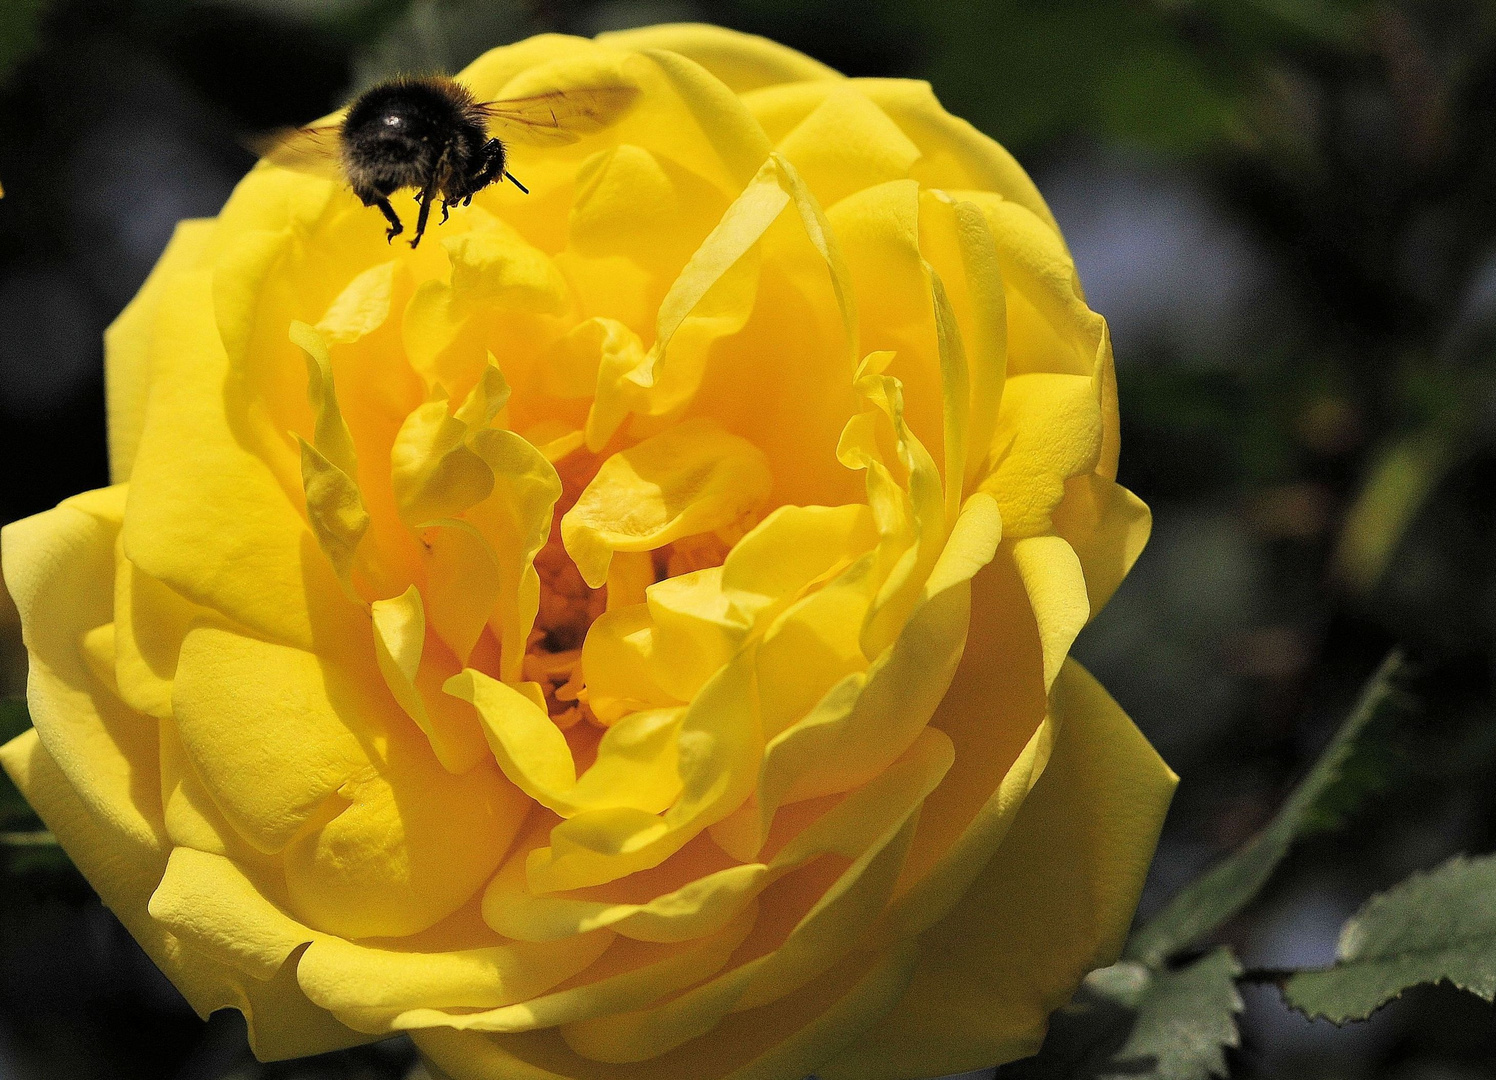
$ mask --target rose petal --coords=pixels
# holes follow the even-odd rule
[[[828,1080],[896,1080],[923,1073],[947,1074],[988,1067],[1036,1052],[1048,1013],[1068,998],[1087,970],[1114,962],[1125,938],[1151,853],[1177,779],[1101,687],[1072,660],[1056,681],[1052,706],[1059,722],[1053,756],[997,853],[949,916],[920,937],[919,963],[908,993],[871,1036],[816,1070]]]
[[[772,482],[764,456],[755,446],[705,420],[683,423],[607,459],[574,506],[562,519],[562,540],[590,587],[603,586],[613,551],[649,551],[684,537],[733,525],[766,499]]]

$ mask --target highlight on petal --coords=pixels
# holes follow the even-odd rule
[[[562,534],[566,547],[588,584],[596,589],[606,581],[608,567],[614,551],[647,551],[698,533],[737,528],[768,495],[773,480],[761,450],[707,421],[689,421],[608,458],[562,522]]]
[[[589,708],[600,723],[611,724],[631,712],[681,702],[658,684],[654,676],[655,635],[653,618],[647,605],[628,606],[603,613],[590,627],[582,650],[581,661],[587,682]]]
[[[508,778],[530,797],[565,819],[589,810],[630,809],[650,814],[666,810],[682,787],[677,770],[676,737],[684,711],[678,707],[634,712],[607,730],[598,743],[593,763],[580,776],[568,740],[531,696],[470,668],[447,682],[447,692],[475,705],[496,759]]]
[[[868,781],[915,739],[941,699],[960,659],[969,615],[969,578],[991,559],[1002,525],[989,500],[974,497],[958,525],[959,532],[926,590],[926,595],[891,649],[877,657],[866,673],[852,673],[833,686],[806,716],[768,742],[756,793],[764,818],[758,836],[767,834],[769,816],[785,803],[843,791]]]
[[[447,400],[440,398],[421,405],[404,420],[391,452],[391,482],[403,521],[413,527],[438,519],[452,518],[486,498],[493,488],[493,472],[466,442],[471,428],[452,414]]]
[[[938,560],[947,531],[947,497],[935,463],[905,420],[903,387],[899,379],[881,373],[892,358],[889,354],[870,354],[860,366],[856,385],[868,408],[847,422],[837,456],[850,468],[866,469],[868,499],[880,537],[875,574],[877,591],[863,623],[862,644],[864,655],[877,656],[889,645],[916,603],[926,575]],[[891,461],[884,458],[883,441],[891,441],[896,449]],[[895,467],[907,477],[907,487],[895,476]]]
[[[419,590],[413,585],[399,597],[374,602],[371,606],[376,658],[387,687],[403,710],[426,734],[439,761],[451,772],[463,774],[487,757],[487,746],[475,718],[452,701],[440,688],[447,674],[436,643],[428,640],[424,607]],[[451,668],[456,669],[456,655],[451,656]]]
[[[352,599],[358,599],[350,578],[358,548],[371,523],[356,484],[349,475],[332,463],[318,449],[299,439],[302,452],[302,471],[309,523],[323,551],[327,556]]]
[[[921,153],[896,124],[850,82],[832,84],[818,106],[779,142],[775,150],[794,164],[822,205],[829,206],[859,189],[907,176]]]
[[[763,86],[812,80],[838,80],[842,77],[832,69],[794,50],[765,38],[735,32],[707,24],[669,24],[599,34],[598,41],[621,48],[666,50],[689,57],[738,94]]]
[[[380,710],[369,707],[371,694],[351,679],[332,679],[316,655],[210,626],[191,629],[183,643],[172,698],[173,711],[186,754],[227,819],[255,847],[268,853],[279,851],[348,780],[370,766],[362,735],[377,724]]]
[[[654,346],[633,368],[600,368],[597,396],[588,419],[588,446],[595,450],[605,445],[629,411],[651,416],[663,415],[685,404],[701,382],[708,347],[714,339],[738,331],[746,321],[756,293],[757,266],[746,257],[791,199],[779,183],[777,167],[770,160],[736,199],[690,259],[660,303]],[[672,354],[670,345],[679,337],[679,342]]]
[[[967,437],[971,414],[968,367],[961,333],[943,283],[937,272],[926,264],[934,306],[944,403],[943,445],[945,460],[944,478],[946,518],[953,522],[959,510],[967,459]]]
[[[561,310],[568,300],[564,280],[544,254],[524,242],[512,228],[497,219],[487,219],[483,230],[475,229],[444,243],[452,262],[451,287],[455,298],[462,303],[495,305],[548,314]]]
[[[427,566],[428,583],[424,596],[432,628],[462,664],[468,661],[501,597],[503,582],[498,556],[482,532],[469,521],[458,519],[440,519],[429,523],[423,531],[429,551]]]
[[[499,599],[489,618],[489,624],[497,634],[501,650],[501,676],[514,682],[521,672],[526,645],[538,611],[541,588],[534,562],[552,530],[553,510],[563,490],[555,468],[540,450],[515,433],[497,429],[485,429],[472,436],[471,446],[493,475],[493,488],[489,497],[469,510],[466,517],[484,538],[496,561],[499,578]],[[461,575],[450,580],[462,583]]]
[[[404,271],[402,262],[391,260],[371,266],[357,275],[344,289],[328,308],[316,328],[329,343],[352,344],[373,333],[386,323],[392,314],[397,280]]]
[[[504,774],[528,796],[563,816],[570,816],[577,811],[569,796],[576,783],[576,765],[566,739],[533,698],[483,673],[469,669],[454,677],[446,685],[447,692],[473,704],[482,720],[484,731]]]
[[[1074,551],[1062,538],[1054,536],[1020,538],[1013,545],[1013,558],[1025,585],[1037,621],[1044,661],[1044,678],[1046,690],[1052,685],[1073,641],[1090,617],[1090,609],[1083,570]]]
[[[836,849],[838,838],[846,844],[841,850],[855,857],[817,904],[796,923],[780,946],[660,1006],[562,1027],[567,1044],[584,1058],[612,1062],[640,1061],[656,1057],[717,1026],[729,1013],[762,1008],[810,982],[848,953],[867,927],[869,916],[887,901],[912,834],[912,815],[920,803],[915,801],[891,799],[884,805],[896,808],[892,813],[875,813],[871,797],[834,823],[851,835],[837,837],[835,825],[822,829],[814,841]],[[914,791],[927,793],[950,760],[948,746],[936,732],[908,762],[910,769],[892,771],[890,782],[920,778]],[[896,787],[892,782],[875,793],[888,798]],[[809,835],[805,835],[804,850],[813,846]]]
[[[411,1030],[444,1027],[460,1030],[501,1033],[540,1030],[607,1014],[644,1002],[654,1001],[692,986],[719,971],[752,927],[755,910],[751,905],[719,931],[677,944],[635,943],[617,938],[587,971],[588,981],[540,995],[510,1006],[458,1014],[427,1008],[412,1009],[391,1021],[391,1028]]]
[[[984,465],[998,413],[1007,372],[1007,305],[1004,280],[994,235],[979,205],[941,192],[922,194],[920,223],[922,247],[936,243],[936,233],[950,229],[962,273],[941,284],[952,287],[953,329],[939,327],[940,338],[960,338],[970,358],[967,369],[970,381],[967,417],[965,484],[972,485]],[[959,329],[963,321],[969,329]]]
[[[1092,376],[1035,373],[1008,378],[996,424],[988,474],[979,487],[995,497],[1003,515],[1006,534],[1013,538],[1049,532],[1053,512],[1063,498],[1067,481],[1092,471],[1098,462],[1103,435],[1099,388]],[[1042,415],[1043,423],[1033,422]]]
[[[458,776],[443,769],[423,742],[397,740],[384,760],[340,786],[327,823],[302,832],[288,844],[283,857],[290,903],[308,924],[343,937],[394,937],[419,933],[460,909],[494,871],[525,817],[527,801],[490,766],[476,767]]]
[[[339,407],[327,343],[320,332],[302,322],[291,323],[290,339],[305,353],[308,377],[308,401],[315,414],[314,440],[310,445],[300,436],[302,481],[309,524],[350,599],[360,600],[350,577],[358,549],[372,522],[357,484],[358,468],[353,439]]]
[[[840,506],[782,506],[771,513],[733,547],[722,567],[722,588],[731,594],[733,605],[749,617],[757,617],[772,604],[849,565],[872,548],[877,540],[872,514],[863,503]]]
[[[612,944],[611,936],[603,932],[545,944],[509,942],[433,951],[373,947],[331,937],[314,942],[298,964],[297,979],[308,997],[354,1029],[375,1032],[422,1026],[412,1012],[455,1019],[475,1009],[496,1010],[538,997],[589,969]]]

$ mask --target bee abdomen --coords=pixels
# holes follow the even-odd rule
[[[341,128],[341,147],[346,172],[356,193],[385,195],[404,187],[424,188],[443,179],[437,175],[444,158],[464,163],[473,150],[468,144],[487,135],[481,126],[473,132],[471,95],[458,84],[442,79],[406,79],[373,87],[356,100],[350,108]]]

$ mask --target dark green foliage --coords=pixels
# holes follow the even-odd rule
[[[1362,747],[1375,741],[1366,739],[1367,728],[1399,697],[1395,681],[1405,668],[1401,654],[1393,653],[1383,663],[1363,691],[1358,702],[1318,761],[1261,833],[1177,894],[1170,903],[1129,941],[1126,956],[1157,967],[1174,954],[1193,945],[1231,918],[1256,896],[1299,836],[1338,823],[1375,785],[1381,772],[1373,767],[1376,751]]]
[[[933,45],[935,63],[930,75],[948,106],[1017,148],[1083,124],[1120,138],[1175,152],[1194,150],[1218,140],[1228,124],[1230,86],[1202,55],[1181,41],[1159,9],[1139,4],[1096,4],[1077,2],[1030,4],[1012,1],[951,0],[925,6],[925,32]],[[1056,40],[1067,43],[1064,49],[1045,47]]]
[[[1334,967],[1321,971],[1303,971],[1288,977],[1283,985],[1285,1000],[1311,1017],[1325,1017],[1337,1023],[1364,1018],[1412,986],[1445,981],[1489,1001],[1496,999],[1496,856],[1469,858],[1457,856],[1434,870],[1417,874],[1371,900],[1344,926]]]
[[[1241,968],[1229,950],[1221,947],[1178,969],[1155,970],[1129,960],[1090,974],[1073,1002],[1052,1016],[1048,1038],[1039,1055],[1000,1070],[1000,1080],[1084,1080],[1123,1076],[1157,1080],[1205,1080],[1226,1075],[1225,1049],[1239,1045],[1235,1016],[1243,1006],[1234,981]]]
[[[6,0],[0,7],[0,83],[4,82],[14,68],[36,48],[40,39],[40,25],[46,5],[46,0]]]

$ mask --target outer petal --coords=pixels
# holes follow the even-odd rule
[[[1092,618],[1108,601],[1141,553],[1151,531],[1151,512],[1136,495],[1102,475],[1092,474],[1067,480],[1065,497],[1053,515],[1054,530],[1072,546],[1083,567]]]
[[[915,174],[925,187],[957,188],[968,187],[995,192],[1030,211],[1059,235],[1058,226],[1031,178],[1006,149],[966,121],[950,114],[941,106],[928,82],[896,79],[858,79],[859,87],[890,116],[922,151],[922,161]]]
[[[216,962],[179,939],[147,913],[147,904],[166,866],[165,852],[134,849],[127,838],[85,806],[34,734],[29,731],[0,749],[0,762],[107,905],[202,1017],[225,1006],[239,1009],[247,1017],[251,1047],[262,1061],[318,1054],[369,1041],[369,1037],[351,1030],[311,1003],[295,984],[294,963],[271,968],[266,979],[256,979]]]
[[[824,1080],[905,1080],[984,1068],[1035,1052],[1043,1038],[1049,1013],[1068,998],[1086,971],[1113,962],[1120,951],[1163,819],[1177,779],[1111,698],[1079,664],[1069,660],[1056,682],[1049,705],[1058,727],[1052,758],[996,855],[950,915],[919,937],[919,964],[907,994],[873,1034],[816,1072]]]
[[[826,1054],[859,1038],[904,989],[915,957],[908,946],[886,953],[861,954],[777,1003],[728,1016],[708,1038],[693,1041],[663,1056],[632,1065],[609,1065],[584,1059],[567,1048],[555,1031],[491,1037],[440,1029],[413,1033],[417,1046],[455,1080],[683,1080],[782,1080],[815,1072]]]
[[[115,676],[121,699],[134,710],[162,719],[170,717],[171,690],[182,640],[193,621],[208,614],[134,566],[123,555],[123,544],[117,538],[113,612],[115,629]]]
[[[1066,481],[1095,470],[1104,436],[1097,381],[1090,376],[1038,373],[1009,378],[996,423],[992,470],[981,486],[995,497],[1002,512],[1005,536],[1013,539],[1051,532],[1051,515],[1064,497]]]
[[[7,580],[17,601],[32,662],[28,701],[38,727],[0,748],[0,762],[102,898],[201,1015],[226,1007],[239,1008],[249,1018],[251,1043],[263,1059],[319,1053],[366,1041],[308,1002],[285,973],[270,968],[264,981],[232,972],[183,943],[147,914],[147,902],[165,870],[168,851],[159,778],[156,720],[128,710],[85,669],[79,644],[85,630],[108,618],[114,578],[113,553],[124,493],[123,486],[78,496],[58,508],[10,526],[4,535]]]
[[[424,741],[392,733],[389,749],[376,774],[355,777],[338,793],[351,804],[322,826],[305,831],[289,844],[284,854],[286,884],[297,911],[311,924],[351,937],[404,936],[422,931],[461,908],[492,874],[520,826],[528,806],[491,764],[480,765],[457,777],[443,769]]]
[[[597,37],[598,42],[626,49],[656,49],[679,53],[698,63],[739,94],[764,86],[790,82],[838,80],[843,78],[839,73],[801,53],[760,36],[740,33],[708,24],[677,23],[604,33]]]
[[[842,198],[868,186],[907,177],[911,166],[919,159],[919,151],[886,115],[845,81],[831,86],[816,108],[778,142],[776,149],[794,164],[823,207],[829,207]]]
[[[1090,617],[1090,607],[1082,566],[1073,550],[1063,539],[1053,536],[1036,536],[1018,540],[1013,546],[1013,556],[1035,613],[1044,660],[1045,690],[1052,686],[1073,642]]]
[[[377,701],[352,678],[334,668],[330,679],[316,655],[213,627],[199,626],[186,636],[174,688],[173,703],[177,726],[187,754],[231,824],[253,844],[264,852],[278,852],[340,787],[371,765],[368,747],[381,732]]]
[[[614,940],[607,953],[588,969],[586,981],[574,980],[574,985],[501,1008],[456,1014],[440,1008],[412,1008],[393,1019],[392,1026],[402,1029],[441,1027],[484,1032],[516,1032],[547,1028],[647,1003],[678,992],[711,976],[724,965],[752,926],[756,909],[751,906],[714,935],[682,943],[651,943]]]
[[[371,1033],[389,1033],[389,1020],[416,1002],[438,1008],[494,1007],[531,997],[585,969],[607,948],[612,935],[601,933],[543,945],[506,943],[464,913],[421,937],[364,944],[317,932],[288,915],[240,866],[223,857],[178,848],[150,902],[152,915],[207,957],[260,979],[289,966],[307,995],[345,1022]]]
[[[131,712],[89,670],[80,647],[86,633],[110,622],[114,572],[113,549],[125,487],[121,486],[82,495],[57,508],[10,525],[4,530],[4,572],[22,620],[23,637],[30,659],[28,698],[33,720],[51,759],[93,812],[137,846],[156,850],[165,838],[157,782],[155,721]]]
[[[893,119],[924,154],[920,178],[927,186],[951,188],[971,187],[995,192],[1033,212],[1058,235],[1058,227],[1033,182],[1008,151],[968,123],[946,112],[926,82],[894,79],[858,79],[857,84]],[[838,73],[795,51],[756,36],[698,24],[672,24],[604,34],[597,39],[602,43],[618,47],[663,49],[689,56],[740,95],[765,87],[804,82],[827,82],[843,78]]]
[[[596,140],[587,143],[595,147],[599,141],[633,143],[694,170],[730,193],[740,189],[761,165],[769,149],[767,140],[734,92],[685,55],[670,51],[623,51],[603,43],[548,35],[487,53],[459,76],[480,98],[524,96],[559,86],[621,81],[640,87],[638,103]],[[531,173],[551,167],[553,181],[569,188],[575,172],[577,151],[562,151],[528,159]]]
[[[129,480],[144,423],[151,376],[149,358],[150,342],[164,280],[185,268],[195,264],[215,225],[211,218],[180,221],[169,244],[138,293],[105,332],[105,371],[111,480],[117,483]]]
[[[214,319],[211,272],[192,271],[169,279],[175,302],[159,314],[152,337],[152,399],[136,462],[124,542],[127,555],[141,569],[189,599],[220,612],[273,639],[311,648],[315,623],[348,618],[356,609],[345,599],[331,567],[270,467],[241,441],[242,431],[233,416],[245,403],[234,400],[242,389],[229,377],[227,357]]]
[[[945,917],[997,851],[1025,799],[1048,763],[1053,741],[1053,724],[1048,719],[1041,634],[1028,592],[1012,555],[1012,545],[1002,545],[993,561],[974,576],[970,586],[970,629],[957,671],[930,724],[949,735],[956,749],[953,767],[927,801],[904,875],[906,887],[885,918],[884,933],[900,937],[919,934]]]

